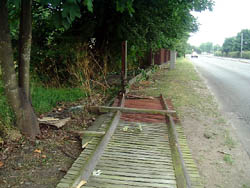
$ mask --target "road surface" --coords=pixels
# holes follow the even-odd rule
[[[232,125],[236,131],[243,145],[247,152],[250,158],[250,63],[244,63],[235,61],[228,59],[221,59],[214,57],[199,56],[199,58],[192,58],[191,60],[194,64],[199,72],[205,79],[209,87],[212,91],[219,102],[222,109],[226,116],[231,119]]]

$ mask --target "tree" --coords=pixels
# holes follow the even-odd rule
[[[211,53],[213,52],[213,44],[210,42],[206,42],[208,43],[202,43],[199,48],[200,48],[200,49],[202,52]]]
[[[241,30],[239,33],[237,33],[234,49],[234,51],[240,51],[241,49],[241,37],[243,34],[243,50],[246,51],[250,50],[250,30],[246,29]]]
[[[234,49],[236,38],[234,37],[229,37],[231,38],[226,38],[222,46],[222,51],[226,53],[227,55],[230,51],[231,53]]]
[[[172,0],[167,1],[159,0],[134,0],[132,4],[133,11],[128,11],[129,9],[121,13],[116,11],[116,5],[113,1],[95,0],[93,14],[86,13],[79,19],[74,22],[70,30],[74,35],[81,36],[81,38],[86,37],[89,41],[89,38],[95,38],[95,44],[94,49],[102,54],[101,58],[108,54],[112,67],[119,58],[121,41],[128,40],[129,48],[129,59],[137,62],[139,58],[144,58],[145,55],[151,48],[154,52],[160,48],[176,49],[180,40],[181,41],[187,36],[189,32],[194,32],[198,29],[198,25],[195,19],[190,12],[194,10],[197,11],[201,11],[212,8],[213,1],[184,0],[180,1]],[[136,58],[130,56],[131,54],[136,55]],[[85,28],[88,28],[87,33]]]
[[[238,32],[236,36],[228,38],[225,39],[222,47],[222,51],[226,53],[227,54],[234,51],[236,52],[240,52],[241,50],[241,37],[243,33],[243,50],[248,51],[246,50],[250,50],[250,30],[246,29],[242,29],[239,33]]]
[[[19,43],[18,73],[18,79],[15,71],[15,67],[13,59],[13,51],[12,47],[8,19],[8,4],[7,0],[0,0],[0,5],[0,61],[2,69],[4,86],[8,101],[14,112],[16,117],[16,121],[17,125],[22,133],[27,136],[33,139],[40,133],[39,125],[35,114],[31,104],[29,84],[30,54],[31,50],[32,30],[32,11],[31,13],[32,5],[32,0],[21,0],[21,13],[20,20]],[[50,8],[57,10],[61,14],[62,18],[61,19],[65,25],[73,21],[76,17],[80,17],[79,12],[79,8],[76,1],[56,1],[56,5],[54,6],[55,1],[44,1],[40,0]],[[84,2],[90,10],[92,5],[92,0],[85,0]],[[12,8],[19,4],[19,0],[11,1],[15,3]],[[59,10],[57,6],[61,6],[64,8]]]
[[[19,74],[21,79],[18,84],[16,75],[14,62],[13,59],[13,51],[11,45],[11,41],[8,20],[8,9],[7,0],[2,0],[0,3],[0,45],[0,59],[3,75],[3,79],[5,90],[7,97],[8,101],[16,115],[17,124],[22,133],[33,138],[40,133],[40,131],[36,116],[30,102],[29,93],[29,65],[31,45],[31,0],[23,0],[21,4],[21,9],[20,36],[21,40],[20,45],[20,55]]]
[[[214,45],[214,46],[213,49],[214,47],[214,52],[220,51],[221,50],[221,46],[217,44],[218,45]]]

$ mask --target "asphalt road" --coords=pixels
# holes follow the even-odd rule
[[[228,59],[220,59],[213,57],[199,56],[199,58],[191,58],[198,71],[205,79],[209,87],[212,91],[220,104],[223,112],[228,117],[231,122],[233,127],[236,131],[243,145],[247,152],[250,158],[250,63],[244,63],[235,61]]]

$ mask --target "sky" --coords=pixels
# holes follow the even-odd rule
[[[192,34],[188,41],[191,45],[198,46],[202,43],[208,42],[212,42],[214,45],[218,44],[221,46],[226,38],[236,36],[238,32],[239,32],[243,29],[250,29],[250,0],[215,0],[215,5],[212,12],[206,11],[199,13],[196,12],[192,13],[195,17],[197,17],[200,24],[198,32]]]

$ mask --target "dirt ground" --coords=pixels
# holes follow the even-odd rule
[[[222,114],[215,99],[203,80],[199,76],[191,63],[186,60],[181,60],[177,65],[175,70],[171,71],[167,69],[162,69],[152,76],[148,81],[144,81],[132,88],[132,93],[144,95],[158,96],[162,93],[167,98],[171,98],[175,108],[179,115],[182,126],[187,137],[187,141],[194,159],[196,163],[203,181],[206,188],[250,188],[250,160],[246,152],[239,141],[230,123]]]
[[[72,111],[69,111],[70,108],[84,104],[98,103],[100,96],[96,99],[92,98],[90,101],[87,99],[73,103],[63,104],[65,103],[60,104],[51,112],[40,115],[43,116],[48,116],[56,118],[63,118],[70,117],[71,119],[64,127],[59,129],[53,126],[46,124],[40,124],[41,134],[39,138],[35,141],[28,140],[17,131],[13,130],[11,131],[10,138],[5,140],[5,142],[0,145],[0,188],[54,188],[65,174],[79,155],[82,150],[81,145],[81,136],[75,132],[81,131],[90,126],[95,119],[94,115],[89,113],[81,108],[76,108]]]

